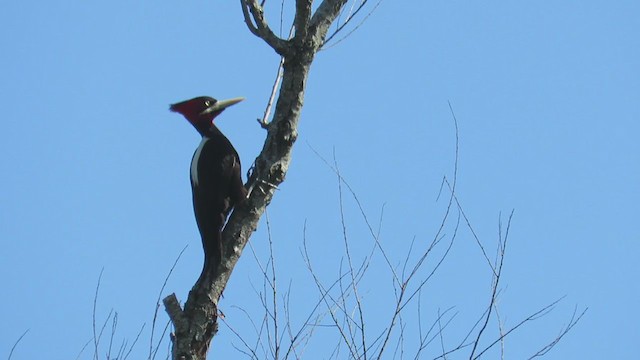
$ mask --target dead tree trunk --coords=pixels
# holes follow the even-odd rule
[[[257,227],[260,218],[273,197],[276,187],[284,181],[291,159],[291,151],[297,137],[297,129],[303,104],[304,94],[310,67],[317,52],[324,44],[329,28],[341,11],[347,0],[324,0],[312,15],[312,0],[296,0],[296,10],[294,22],[295,33],[291,39],[282,39],[274,34],[265,20],[263,10],[257,0],[241,0],[243,15],[249,30],[264,41],[284,58],[282,81],[272,121],[266,127],[268,131],[263,149],[256,159],[253,171],[245,186],[254,189],[246,202],[234,210],[223,232],[223,257],[219,267],[203,274],[190,292],[183,310],[174,293],[164,299],[165,308],[174,326],[172,356],[174,360],[205,360],[210,343],[217,330],[217,307],[218,301],[238,260],[251,235]]]

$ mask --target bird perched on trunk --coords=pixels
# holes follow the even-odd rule
[[[219,100],[209,97],[198,97],[171,105],[170,110],[181,114],[192,124],[202,137],[202,139],[193,156],[190,171],[195,217],[202,240],[205,255],[204,260],[204,271],[210,266],[217,267],[221,260],[222,252],[222,243],[221,232],[227,217],[235,205],[241,202],[246,198],[247,192],[241,178],[241,166],[238,154],[230,142],[214,124],[214,119],[228,107],[245,99],[235,98],[227,100]]]

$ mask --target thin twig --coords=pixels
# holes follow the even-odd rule
[[[351,277],[351,287],[355,298],[357,311],[358,311],[360,326],[361,344],[363,349],[367,348],[366,344],[365,325],[362,302],[358,293],[358,289],[356,279],[354,273],[354,268],[349,246],[345,219],[342,192],[342,179],[335,154],[335,148],[334,150],[334,165],[337,172],[338,183],[339,201],[340,214],[345,251],[349,268],[349,273]],[[367,354],[365,350],[362,355],[364,360],[367,360]]]
[[[118,359],[126,360],[128,358],[132,351],[134,347],[137,343],[144,329],[146,324],[143,324],[137,334],[136,337],[132,343],[129,347],[129,349],[125,355],[121,357],[119,355]],[[166,326],[165,327],[165,333],[170,323],[170,321],[168,321]],[[158,348],[161,341],[161,339],[158,344]],[[155,351],[154,353],[154,358],[155,356]],[[156,351],[157,353],[157,348]]]
[[[440,341],[441,348],[443,355],[443,359],[446,360],[446,356],[444,356],[445,348],[444,343],[443,332],[443,328],[441,324],[441,321],[440,310],[438,307],[438,319],[437,321],[439,330],[438,333]]]
[[[274,338],[274,344],[275,350],[274,359],[279,359],[280,348],[280,344],[278,326],[278,314],[277,291],[276,277],[275,260],[273,249],[273,241],[272,237],[270,219],[268,214],[268,210],[265,210],[265,216],[267,227],[268,238],[269,248],[269,255],[272,279],[271,284],[272,296],[273,316]]]
[[[460,216],[458,216],[455,227],[454,227],[450,242],[442,255],[429,274],[423,279],[410,296],[409,295],[403,305],[402,303],[400,309],[401,310],[411,302],[419,291],[422,289],[435,274],[440,267],[444,262],[453,246],[454,242],[457,237],[460,221]],[[437,242],[434,241],[426,252],[422,255],[421,261],[428,255],[437,244],[440,240],[438,238]],[[405,281],[408,284],[417,273],[420,268],[416,267]]]
[[[450,307],[443,312],[438,314],[437,318],[433,322],[428,330],[423,336],[421,328],[419,333],[420,345],[415,355],[414,359],[417,360],[421,358],[421,352],[429,346],[436,338],[440,336],[441,332],[446,328],[457,315],[457,312],[452,315],[447,321],[444,326],[441,326],[441,319],[451,311],[455,308],[454,307]],[[437,324],[439,329],[434,335],[430,337],[431,332],[435,329]]]
[[[544,307],[530,315],[508,330],[504,335],[500,337],[490,344],[475,356],[473,359],[477,359],[483,355],[487,351],[493,347],[496,344],[500,342],[502,338],[504,338],[527,322],[536,320],[541,317],[544,316],[554,309],[555,305],[565,297],[559,299]]]
[[[365,15],[361,21],[355,26],[345,35],[331,44],[330,46],[325,46],[329,41],[338,34],[338,30],[328,37],[323,44],[319,50],[326,50],[338,45],[340,43],[345,40],[361,27],[368,19],[377,9],[380,4],[381,4],[382,0],[379,0],[373,7],[371,11]],[[350,21],[354,18],[352,17],[348,20]]]
[[[462,206],[457,196],[454,193],[454,199],[466,223],[467,227],[471,232],[476,242],[482,253],[485,260],[492,271],[494,276],[497,276],[496,270],[488,256],[486,251],[473,227]],[[453,194],[453,191],[446,176],[443,180],[449,187]]]
[[[276,73],[276,77],[272,86],[272,90],[263,115],[262,119],[257,119],[258,122],[263,129],[268,129],[269,123],[270,123],[269,119],[272,107],[275,100],[276,95],[282,79],[283,71],[284,57],[281,57],[279,63],[278,68]]]
[[[222,319],[224,324],[228,326],[233,333],[239,338],[239,340],[243,342],[250,353],[255,354],[255,358],[259,358],[257,355],[257,350],[260,338],[261,338],[261,331],[246,310],[240,307],[236,306],[231,307],[241,311],[247,318],[250,322],[256,335],[257,335],[258,339],[255,346],[252,348],[242,336],[234,330],[224,318]]]
[[[241,352],[247,355],[249,355],[254,359],[259,359],[259,358],[256,353],[249,345],[244,339],[240,333],[236,330],[227,322],[225,318],[221,318],[222,321],[228,328],[243,344],[248,350],[251,353],[248,353],[237,348],[236,349]]]
[[[504,334],[504,330],[502,321],[500,316],[497,302],[495,302],[494,305],[494,311],[496,315],[497,324],[500,338],[501,338],[500,345],[500,359],[503,360],[505,359],[505,349]]]
[[[376,231],[374,231],[362,204],[359,198],[354,190],[350,185],[348,181],[341,176],[338,170],[333,167],[326,159],[307,142],[307,144],[314,154],[324,162],[341,180],[349,191],[358,206],[358,207],[367,227],[375,242],[375,243],[382,255],[397,284],[400,285],[401,281],[389,257],[386,252],[382,246],[378,237]]]
[[[589,307],[585,308],[576,318],[577,308],[576,307],[568,324],[564,329],[561,329],[560,334],[548,344],[528,359],[530,360],[536,357],[541,357],[545,355],[565,336],[581,319],[585,314]]]
[[[100,331],[98,335],[98,339],[97,340],[98,344],[100,343],[102,336],[109,322],[114,314],[118,314],[112,309],[111,309],[107,317],[101,327]]]
[[[75,359],[76,360],[80,359],[80,357],[84,351],[89,345],[93,340],[93,338],[91,338],[85,343],[78,354]]]
[[[103,275],[104,267],[103,267],[100,272],[95,291],[92,314],[92,328],[93,332],[94,352],[94,360],[98,360],[98,346],[99,340],[97,336],[96,329],[96,315],[97,301],[100,284],[102,275]]]
[[[405,281],[410,281],[412,277],[416,274],[421,267],[423,263],[436,245],[438,244],[443,237],[442,233],[449,218],[455,196],[455,193],[457,181],[458,165],[459,157],[459,130],[457,118],[453,111],[450,102],[449,105],[451,111],[454,128],[455,141],[453,173],[453,184],[450,188],[451,194],[449,198],[445,212],[442,218],[438,229],[435,234],[431,243],[427,249],[416,263],[413,268],[409,276]],[[410,301],[422,287],[430,277],[431,275],[424,280],[423,280],[421,285],[412,294],[407,301]],[[438,263],[441,264],[449,250],[445,254]],[[452,247],[454,237],[452,237],[449,249]],[[456,224],[456,232],[458,226]],[[434,269],[433,274],[436,269]]]
[[[332,34],[328,35],[323,44],[322,47],[330,41],[348,25],[354,18],[365,6],[368,2],[368,0],[363,0],[355,10],[351,11],[347,18],[342,24],[338,24],[337,28]],[[365,20],[375,11],[382,0],[379,0],[376,4],[373,9],[365,18]],[[350,33],[345,36],[349,36],[353,31],[353,29]],[[358,28],[362,23],[361,23],[355,28]]]
[[[162,338],[154,348],[154,336],[156,324],[157,319],[162,295],[170,277],[171,276],[181,257],[187,248],[188,244],[183,247],[183,248],[178,255],[166,276],[157,297],[156,305],[152,322],[151,332],[150,339],[149,355],[148,360],[153,360],[159,348]]]
[[[118,314],[116,311],[115,313],[112,320],[112,326],[111,331],[108,348],[107,351],[107,360],[111,359],[111,354],[113,342],[115,335],[117,327],[118,318]]]
[[[340,274],[333,284],[321,292],[321,297],[315,304],[313,308],[300,328],[292,339],[291,344],[285,356],[285,360],[293,350],[294,351],[295,345],[301,338],[305,338],[304,331],[307,327],[311,327],[312,329],[318,325],[320,320],[320,316],[312,323],[311,319],[323,303],[327,304],[325,298],[329,296],[329,292],[333,290],[348,274]],[[306,220],[303,227],[303,242],[304,252],[303,257],[308,268],[314,278],[315,278],[306,246]]]
[[[498,257],[499,261],[497,265],[497,271],[492,279],[492,288],[490,301],[487,309],[487,313],[485,320],[478,333],[471,352],[469,358],[474,359],[474,354],[479,344],[484,331],[487,327],[489,321],[495,304],[503,267],[506,247],[510,227],[514,212],[513,209],[508,219],[506,231],[504,239],[499,239],[499,243],[500,253]],[[501,234],[501,224],[499,227],[499,234]]]
[[[8,358],[8,360],[11,360],[13,353],[17,346],[23,338],[29,331],[29,329],[28,329],[24,331],[20,336],[14,343],[10,351]]]
[[[321,299],[325,304],[327,306],[328,312],[343,341],[348,348],[352,358],[358,358],[357,351],[349,340],[338,320],[335,315],[330,304],[328,303],[327,298],[332,299],[333,304],[337,304],[336,300],[333,300],[329,294],[329,292],[322,284],[313,270],[311,263],[311,261],[306,244],[306,225],[305,227],[305,235],[303,241],[304,259],[308,269],[313,278],[317,288],[321,295]],[[340,279],[344,276],[340,276],[339,279]]]

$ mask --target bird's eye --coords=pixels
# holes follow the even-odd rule
[[[205,106],[209,107],[211,104],[212,103],[208,100],[207,100],[204,102]]]

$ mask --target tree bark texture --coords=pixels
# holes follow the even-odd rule
[[[291,159],[291,152],[298,135],[297,129],[303,104],[305,88],[311,64],[317,52],[322,46],[330,25],[335,20],[346,0],[324,0],[311,17],[311,0],[296,0],[296,32],[291,40],[278,39],[269,28],[263,16],[263,10],[255,0],[241,0],[245,21],[251,32],[262,39],[284,58],[282,81],[272,121],[267,126],[267,136],[262,151],[255,160],[254,169],[245,187],[254,189],[247,200],[235,208],[223,231],[223,256],[218,268],[202,274],[190,292],[183,309],[174,293],[162,300],[174,327],[172,337],[172,359],[177,360],[206,360],[210,343],[217,330],[218,301],[245,246],[258,225],[260,218],[273,197],[276,187],[284,181]]]

